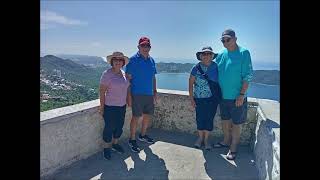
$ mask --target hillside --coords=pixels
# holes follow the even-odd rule
[[[48,55],[40,58],[40,97],[41,111],[62,107],[92,100],[99,98],[99,82],[102,72],[111,66],[107,64],[104,66],[88,66],[74,62],[73,60],[63,59],[52,55]],[[274,85],[280,85],[280,71],[276,70],[255,70],[252,82]],[[190,63],[180,64],[182,63],[156,63],[158,73],[190,73],[191,69],[194,65]]]
[[[272,85],[279,85],[280,83],[280,71],[278,70],[254,70],[253,73],[253,77],[252,82],[265,84]],[[192,68],[195,64],[189,63],[183,63],[185,64],[179,63],[164,63],[160,62],[162,63],[156,63],[156,66],[158,73],[190,73]]]
[[[80,64],[79,64],[67,59],[62,59],[52,55],[48,55],[44,57],[40,57],[40,99],[41,99],[40,103],[41,111],[57,108],[88,101],[93,100],[98,98],[98,92],[99,82],[102,72],[108,67],[90,67]]]
[[[48,56],[41,57],[40,60],[40,69],[44,71],[45,74],[50,75],[56,74],[57,73],[53,70],[60,70],[61,72],[62,77],[71,81],[74,82],[90,86],[95,86],[99,85],[95,81],[100,78],[101,74],[106,68],[106,66],[102,67],[90,67],[80,64],[76,63],[71,60],[66,59],[62,59],[52,55],[46,55]]]
[[[280,85],[280,71],[278,70],[254,70],[252,82],[265,84],[272,85]]]
[[[79,64],[82,64],[87,66],[96,67],[103,67],[107,66],[107,64],[102,58],[97,56],[79,55],[59,54],[61,55],[57,55],[55,56],[64,59],[68,59],[73,61]]]

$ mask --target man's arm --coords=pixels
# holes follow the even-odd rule
[[[253,74],[253,70],[252,66],[251,57],[249,51],[246,51],[244,55],[245,56],[243,64],[241,68],[242,83],[241,92],[240,90],[239,95],[236,102],[236,106],[241,106],[243,103],[244,98],[246,93],[249,86],[249,82],[252,80]]]
[[[157,92],[156,83],[156,79],[154,75],[153,80],[153,91],[154,103],[158,102],[157,101]]]
[[[156,93],[157,93],[156,83],[156,79],[154,75],[153,82],[153,92]]]

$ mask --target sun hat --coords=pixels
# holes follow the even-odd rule
[[[112,55],[108,55],[107,58],[107,62],[111,64],[112,57],[113,58],[123,58],[125,62],[124,65],[128,64],[129,60],[130,59],[126,56],[123,56],[125,55],[121,52],[115,51],[117,52],[113,52]]]
[[[213,53],[213,58],[211,59],[215,59],[216,58],[218,54],[214,53],[211,47],[209,46],[205,46],[207,47],[203,47],[201,51],[197,52],[196,55],[197,59],[201,61],[200,55],[205,52],[209,52]]]

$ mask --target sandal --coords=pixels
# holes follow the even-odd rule
[[[195,148],[200,149],[201,147],[201,145],[197,143],[195,143],[194,146]]]
[[[213,145],[214,148],[222,148],[229,147],[229,145],[224,144],[220,142],[218,142],[218,143]]]
[[[236,157],[236,153],[238,152],[233,152],[229,151],[226,157],[228,160],[234,160]]]
[[[202,145],[202,141],[201,141],[198,139],[196,143],[194,145],[195,148],[200,149]]]
[[[211,150],[211,146],[209,145],[205,145],[205,150],[211,151],[209,150]]]

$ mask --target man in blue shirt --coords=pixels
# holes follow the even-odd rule
[[[223,99],[220,104],[220,108],[224,138],[223,142],[217,143],[214,147],[230,147],[229,151],[227,155],[227,159],[231,160],[235,159],[238,145],[240,140],[241,128],[241,124],[246,121],[247,113],[247,91],[250,80],[251,81],[253,73],[250,53],[246,48],[241,47],[236,43],[237,39],[235,32],[231,29],[226,29],[222,34],[221,41],[226,49],[221,52],[216,58],[216,62],[218,66],[219,78],[219,82],[223,95]]]
[[[130,138],[128,143],[130,148],[133,152],[139,152],[140,150],[136,142],[135,138],[137,123],[141,116],[143,116],[141,133],[138,138],[140,140],[151,144],[155,141],[145,134],[150,120],[150,115],[154,114],[154,101],[156,98],[157,89],[156,91],[156,80],[155,75],[157,72],[155,63],[153,58],[149,54],[151,47],[150,39],[146,37],[140,37],[138,48],[140,50],[134,55],[130,59],[129,63],[126,67],[126,73],[131,82],[130,89],[128,96],[128,105],[132,107],[132,117],[130,125]],[[132,100],[132,105],[130,104]]]

